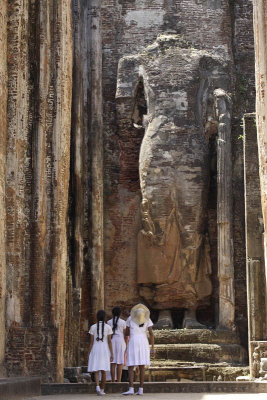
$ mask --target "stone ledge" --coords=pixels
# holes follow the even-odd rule
[[[267,383],[263,382],[180,382],[153,382],[149,383],[145,383],[144,391],[147,393],[267,393]],[[87,394],[95,393],[95,384],[73,384],[43,384],[41,387],[42,395],[70,394],[89,393]],[[105,392],[110,393],[121,393],[128,389],[128,383],[107,383]],[[138,383],[134,384],[138,389]]]
[[[156,344],[155,347],[156,351],[155,356],[155,360],[160,359],[166,360],[173,359],[171,360],[188,361],[193,361],[199,363],[225,362],[238,365],[246,363],[247,354],[245,350],[239,345],[235,344],[201,344],[195,343],[185,344]]]
[[[162,382],[166,381],[170,379],[175,379],[178,383],[182,379],[188,379],[192,381],[198,381],[213,382],[220,381],[235,382],[237,377],[240,376],[249,375],[249,367],[241,366],[235,367],[227,365],[217,364],[219,365],[214,364],[204,365],[198,364],[194,366],[178,365],[163,365],[161,366],[155,366],[153,365],[146,369],[146,380],[149,382]]]
[[[240,344],[240,341],[236,333],[231,331],[225,330],[215,330],[203,329],[199,330],[193,329],[175,329],[173,330],[154,330],[155,344],[191,344],[196,343],[205,344]]]
[[[25,396],[36,396],[41,394],[41,377],[17,378],[0,378],[0,400],[6,400],[21,399]]]

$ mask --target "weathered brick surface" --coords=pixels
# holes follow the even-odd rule
[[[90,20],[89,16],[91,3],[80,0],[72,2],[73,46],[74,58],[73,71],[72,123],[71,128],[71,148],[70,179],[68,225],[68,255],[71,272],[72,282],[70,283],[76,291],[80,290],[80,305],[76,297],[76,307],[74,304],[67,306],[67,324],[66,334],[73,338],[77,336],[76,323],[80,321],[80,342],[79,349],[72,347],[67,340],[65,351],[70,355],[66,359],[66,366],[79,365],[78,357],[80,352],[83,360],[87,360],[88,338],[88,328],[89,322],[92,318],[91,295],[91,277],[90,270],[92,253],[91,234],[92,208],[91,193],[92,188],[91,167],[91,152],[92,148],[90,122],[91,110],[90,112],[91,96],[90,90],[91,82]],[[77,311],[77,307],[80,308],[80,315],[71,315],[72,309]],[[73,365],[69,360],[76,361]],[[67,298],[71,301],[69,292]],[[77,344],[77,338],[73,341]],[[75,320],[75,323],[70,322]]]
[[[55,328],[33,328],[16,327],[8,329],[7,333],[7,341],[6,345],[7,349],[6,366],[8,376],[39,375],[45,377],[49,381],[55,381],[56,377],[57,363],[57,354],[55,350],[57,346],[57,342],[58,330]]]
[[[7,250],[6,307],[7,341],[6,364],[9,374],[44,373],[51,379],[62,379],[63,364],[68,365],[87,362],[88,326],[93,320],[93,311],[103,302],[103,271],[105,305],[109,315],[114,304],[122,306],[124,317],[140,298],[137,285],[137,235],[141,228],[139,166],[139,152],[144,133],[144,129],[135,129],[129,120],[119,126],[115,99],[118,63],[122,57],[139,53],[155,41],[159,33],[178,34],[194,49],[201,49],[221,56],[228,62],[233,86],[233,123],[232,138],[233,160],[234,248],[236,322],[242,341],[246,345],[247,321],[243,183],[243,164],[241,119],[244,113],[254,111],[254,76],[252,6],[252,0],[101,0],[103,66],[97,69],[101,62],[100,41],[92,41],[92,18],[98,15],[93,7],[99,2],[79,0],[50,1],[38,0],[8,0],[7,65],[3,56],[0,62],[0,122],[5,121],[5,80],[7,67],[8,77],[6,182],[3,181],[5,164],[5,129],[1,130],[0,167],[0,220],[7,218]],[[216,158],[215,143],[210,143],[211,166],[207,219],[211,250],[213,292],[210,306],[198,311],[199,319],[211,325],[216,325],[218,313],[217,240]],[[5,283],[4,248],[0,248],[0,330],[3,325],[3,314]],[[5,1],[2,0],[0,15],[1,52],[5,53]],[[101,189],[102,171],[98,164],[102,162],[101,133],[103,133],[103,155],[104,193],[102,198]],[[125,112],[131,114],[133,104],[125,102]],[[3,246],[5,230],[1,229],[0,246]],[[103,113],[99,110],[103,85]],[[95,284],[98,272],[101,279],[99,287]],[[100,228],[104,217],[104,240]],[[4,344],[0,343],[0,365]],[[179,324],[180,313],[174,315]],[[97,287],[102,293],[97,299]],[[6,205],[3,198],[5,183]],[[72,42],[75,51],[72,60]],[[71,81],[73,60],[73,87]],[[104,260],[104,271],[100,268]]]
[[[266,127],[266,114],[267,110],[266,93],[266,85],[267,81],[266,68],[267,63],[266,48],[266,27],[267,5],[267,1],[263,0],[259,2],[253,1],[254,7],[254,29],[255,41],[256,75],[256,109],[257,115],[256,115],[259,150],[259,161],[261,192],[261,199],[265,232],[264,233],[265,270],[265,274],[267,275],[267,265],[266,261],[267,247],[267,236],[266,232],[267,218],[267,185],[266,140],[266,136],[267,132]]]
[[[260,259],[256,266],[260,269],[259,273],[265,275],[261,281],[265,280],[265,284],[263,288],[259,286],[258,290],[255,288],[262,283],[258,281],[258,276],[254,273],[254,279],[251,283],[256,291],[256,303],[260,303],[261,309],[265,316],[261,319],[256,319],[253,329],[250,328],[250,337],[257,336],[262,338],[255,342],[250,343],[251,357],[253,361],[251,367],[251,374],[253,377],[266,376],[263,366],[267,353],[267,341],[266,343],[267,334],[266,317],[267,313],[266,309],[267,289],[267,262],[266,258],[267,240],[266,230],[267,218],[267,196],[266,141],[266,114],[267,110],[266,95],[266,86],[267,80],[266,69],[267,65],[266,48],[266,28],[267,2],[265,0],[258,2],[253,0],[254,10],[254,26],[255,48],[256,82],[256,117],[258,145],[259,167],[260,188],[262,212],[264,229],[263,237],[264,255],[264,269]],[[259,299],[257,292],[262,290],[263,294]],[[250,313],[255,310],[250,301]],[[264,293],[265,295],[265,308],[264,306]],[[260,328],[256,333],[255,328]]]
[[[8,95],[6,183],[7,243],[7,293],[6,297],[7,351],[7,369],[9,373],[36,374],[39,370],[45,372],[41,362],[47,347],[43,338],[41,354],[38,346],[34,341],[36,331],[29,332],[29,327],[33,326],[40,331],[45,328],[51,343],[50,356],[47,352],[46,369],[53,379],[63,380],[63,358],[66,288],[67,243],[66,216],[68,201],[70,147],[70,123],[71,119],[72,71],[71,11],[69,0],[58,3],[53,1],[50,6],[46,1],[10,1],[8,5]]]
[[[253,354],[256,346],[253,345],[253,341],[262,340],[267,340],[267,305],[265,268],[264,257],[263,234],[264,230],[260,191],[259,164],[257,135],[256,120],[256,116],[254,112],[251,114],[245,114],[244,119],[244,169],[245,185],[246,237],[246,249],[247,281],[248,291],[247,295],[248,299],[248,316],[249,336],[250,370],[251,376],[258,376],[253,366],[256,362],[258,369],[260,360]]]
[[[5,309],[6,287],[6,250],[5,245],[6,225],[5,202],[5,183],[6,161],[6,141],[7,113],[7,36],[7,2],[4,0],[0,2],[0,52],[1,56],[0,65],[0,124],[1,128],[0,133],[0,140],[1,144],[0,151],[0,221],[1,225],[0,238],[0,330],[2,333],[0,336],[0,377],[4,372],[4,365],[3,367],[5,352]]]
[[[235,1],[231,2],[233,34],[233,49],[235,66],[236,86],[236,97],[233,106],[232,145],[233,151],[233,178],[234,242],[235,287],[236,305],[236,322],[240,332],[243,345],[247,346],[247,310],[246,287],[245,256],[245,239],[244,220],[245,216],[244,205],[244,183],[243,172],[244,168],[243,159],[243,126],[242,119],[245,112],[255,112],[255,77],[253,23],[253,15],[252,0],[247,1]]]

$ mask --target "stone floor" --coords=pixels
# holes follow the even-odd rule
[[[224,394],[219,393],[215,394],[195,393],[174,393],[170,394],[166,393],[161,393],[155,394],[144,394],[143,398],[150,400],[207,400],[267,400],[267,393],[251,394],[240,394],[236,393]],[[95,395],[89,394],[79,394],[75,395],[65,395],[43,396],[31,398],[27,398],[27,400],[74,400],[99,399],[99,397]],[[112,394],[105,396],[108,398],[114,400],[125,398],[124,396],[116,394]]]

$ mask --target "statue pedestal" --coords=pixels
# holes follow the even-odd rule
[[[238,376],[249,374],[248,360],[246,351],[241,345],[238,337],[235,332],[219,330],[221,331],[202,329],[180,329],[176,330],[154,330],[156,352],[150,367],[146,372],[148,381],[159,381],[174,380],[179,381],[183,379],[188,379],[194,381],[211,381],[216,380],[235,381]]]

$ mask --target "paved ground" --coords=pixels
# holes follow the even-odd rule
[[[184,394],[180,393],[172,394],[163,393],[161,394],[144,394],[143,399],[146,400],[203,400],[267,400],[267,393],[257,394],[215,394],[193,393],[188,393]],[[101,398],[95,395],[89,394],[81,394],[79,395],[66,395],[46,396],[36,397],[26,400],[83,400],[90,399],[95,400]],[[132,396],[124,396],[117,394],[111,394],[103,397],[108,399],[115,400],[126,398],[127,399],[132,398]]]

